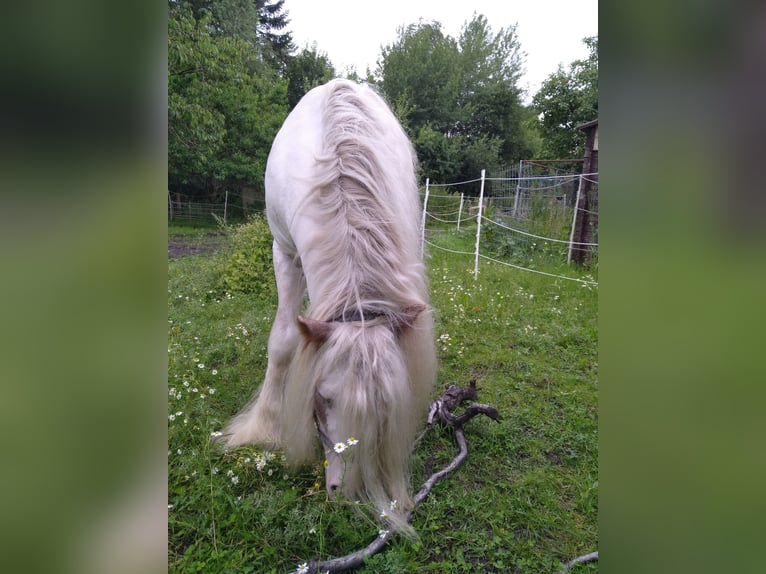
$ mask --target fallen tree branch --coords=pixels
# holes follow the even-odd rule
[[[468,456],[468,446],[462,427],[467,421],[479,414],[483,414],[497,421],[499,417],[498,411],[492,406],[473,403],[460,415],[454,415],[451,411],[461,403],[476,398],[477,392],[475,381],[471,380],[469,387],[461,388],[451,384],[440,397],[430,405],[427,421],[427,427],[423,434],[432,427],[435,422],[439,422],[454,429],[459,451],[450,463],[441,470],[432,474],[423,484],[413,499],[413,508],[407,512],[407,521],[411,522],[414,511],[427,497],[433,487],[460,466]],[[381,551],[393,534],[386,530],[366,547],[348,555],[324,561],[313,560],[305,564],[305,569],[297,570],[290,574],[335,573],[361,566],[365,559]]]
[[[559,572],[559,574],[563,574],[572,568],[579,563],[584,563],[598,560],[598,553],[597,551],[576,558],[570,561],[563,565],[563,568]]]

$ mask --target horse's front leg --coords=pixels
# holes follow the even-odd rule
[[[274,266],[278,293],[278,308],[268,341],[268,360],[265,378],[259,391],[245,408],[229,424],[224,431],[222,441],[227,448],[249,443],[275,446],[279,439],[280,417],[284,388],[285,375],[296,347],[300,340],[296,319],[299,314],[305,292],[305,280],[301,269],[274,242],[273,249]]]

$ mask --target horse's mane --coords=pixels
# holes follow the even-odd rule
[[[407,137],[383,100],[368,86],[338,81],[329,83],[323,118],[325,131],[323,156],[318,158],[318,170],[315,191],[308,200],[319,215],[320,227],[314,245],[321,246],[324,266],[331,280],[323,285],[321,295],[313,298],[307,315],[320,320],[327,320],[350,310],[389,314],[398,312],[406,305],[426,302],[426,290],[418,241],[419,207],[415,174],[415,154]],[[402,165],[402,155],[407,157],[411,169],[403,171],[391,168]]]

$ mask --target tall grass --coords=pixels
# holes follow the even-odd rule
[[[431,248],[428,258],[440,366],[436,396],[449,384],[465,385],[475,379],[480,389],[479,400],[499,408],[501,421],[477,418],[468,423],[469,459],[449,479],[439,484],[415,513],[413,524],[421,539],[417,543],[395,537],[385,550],[368,561],[359,572],[551,572],[571,558],[597,549],[598,454],[597,449],[597,292],[591,287],[482,262],[478,281],[473,280],[473,259]],[[255,448],[224,454],[211,451],[210,438],[244,403],[263,378],[266,364],[266,342],[277,302],[272,291],[229,290],[219,276],[237,253],[237,247],[211,258],[187,257],[169,263],[168,411],[169,439],[169,572],[289,572],[307,560],[341,555],[367,545],[378,533],[377,518],[354,501],[329,501],[324,493],[322,461],[295,474],[286,472],[279,452],[264,452]],[[414,454],[414,487],[454,456],[456,447],[448,429],[434,429],[423,437]],[[471,235],[448,234],[449,245],[471,251]],[[597,564],[578,565],[577,572],[596,572]]]

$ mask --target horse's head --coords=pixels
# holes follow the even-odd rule
[[[414,305],[395,315],[388,314],[357,320],[320,321],[299,317],[298,323],[304,342],[303,353],[311,353],[304,376],[312,383],[302,387],[312,395],[303,399],[321,440],[326,460],[326,487],[330,497],[340,493],[350,499],[368,498],[389,515],[396,527],[407,528],[402,514],[409,502],[409,465],[413,441],[421,416],[418,401],[414,400],[407,362],[401,343],[403,334],[413,327],[419,314],[426,308],[422,305]]]

